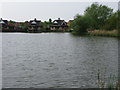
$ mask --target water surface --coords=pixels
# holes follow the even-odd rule
[[[98,71],[99,69],[101,79],[105,78],[106,80],[110,76],[108,75],[113,74],[117,76],[118,64],[118,39],[116,38],[100,37],[88,37],[84,36],[82,37],[78,36],[74,36],[68,33],[34,33],[36,34],[28,33],[3,33],[2,36],[2,83],[2,87],[5,88],[29,88],[31,87],[40,88],[83,88],[85,87],[90,88],[97,87],[97,79]]]

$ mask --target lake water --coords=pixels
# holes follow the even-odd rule
[[[117,78],[118,72],[118,39],[116,38],[104,37],[100,37],[74,36],[68,33],[15,33],[2,33],[2,87],[5,88],[57,88],[92,88],[97,87],[97,83],[98,71],[100,74],[100,79],[103,80],[108,80],[110,75],[115,75]]]

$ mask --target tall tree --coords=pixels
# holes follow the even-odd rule
[[[118,21],[118,13],[120,12],[116,11],[118,12],[113,13],[107,20],[105,24],[103,26],[104,29],[109,30],[117,29]]]
[[[89,18],[85,16],[81,16],[77,14],[71,25],[71,27],[74,31],[75,34],[77,34],[81,35],[86,34],[88,27],[89,29],[90,24],[89,23],[90,19]]]
[[[92,18],[91,24],[92,22],[92,26],[94,29],[98,29],[102,28],[102,27],[105,23],[108,18],[112,15],[113,11],[114,10],[104,5],[100,4],[100,5],[97,3],[93,3],[91,6],[86,9],[84,13],[86,17],[87,16]]]

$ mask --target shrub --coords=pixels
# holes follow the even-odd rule
[[[89,28],[89,19],[87,17],[83,16],[77,15],[71,25],[73,29],[73,33],[78,33],[76,34],[82,35],[87,33],[87,29]]]

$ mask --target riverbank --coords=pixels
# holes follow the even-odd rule
[[[99,36],[112,37],[118,37],[119,36],[118,31],[119,30],[113,30],[109,31],[103,30],[93,30],[89,31],[82,35],[80,35],[76,32],[72,32],[71,30],[61,31],[51,31],[43,30],[39,32],[29,32],[26,30],[13,30],[15,31],[11,30],[4,31],[6,30],[2,31],[3,32],[8,33],[12,32],[11,33],[17,32],[26,33],[59,33],[57,32],[63,33],[67,33],[65,32],[70,33],[74,34],[72,35],[83,36]]]
[[[51,29],[47,30],[48,29],[35,30],[21,29],[4,29],[0,30],[0,32],[4,32],[8,33],[6,32],[11,33],[16,32],[20,32],[24,33],[22,32],[27,33],[43,33],[41,32],[45,33],[56,32],[64,32],[62,33],[67,32],[71,32],[71,30],[58,30],[60,29],[56,30],[49,30]]]
[[[120,35],[118,34],[118,30],[110,30],[112,31],[108,30],[110,31],[104,30],[93,30],[89,31],[85,32],[87,33],[81,34],[80,34],[76,32],[72,32],[73,35],[82,36],[96,36],[109,37],[119,37]]]
[[[109,31],[103,30],[91,30],[93,31],[88,31],[88,35],[93,36],[101,36],[114,37],[118,37],[119,36],[118,31],[119,30],[113,30]]]

